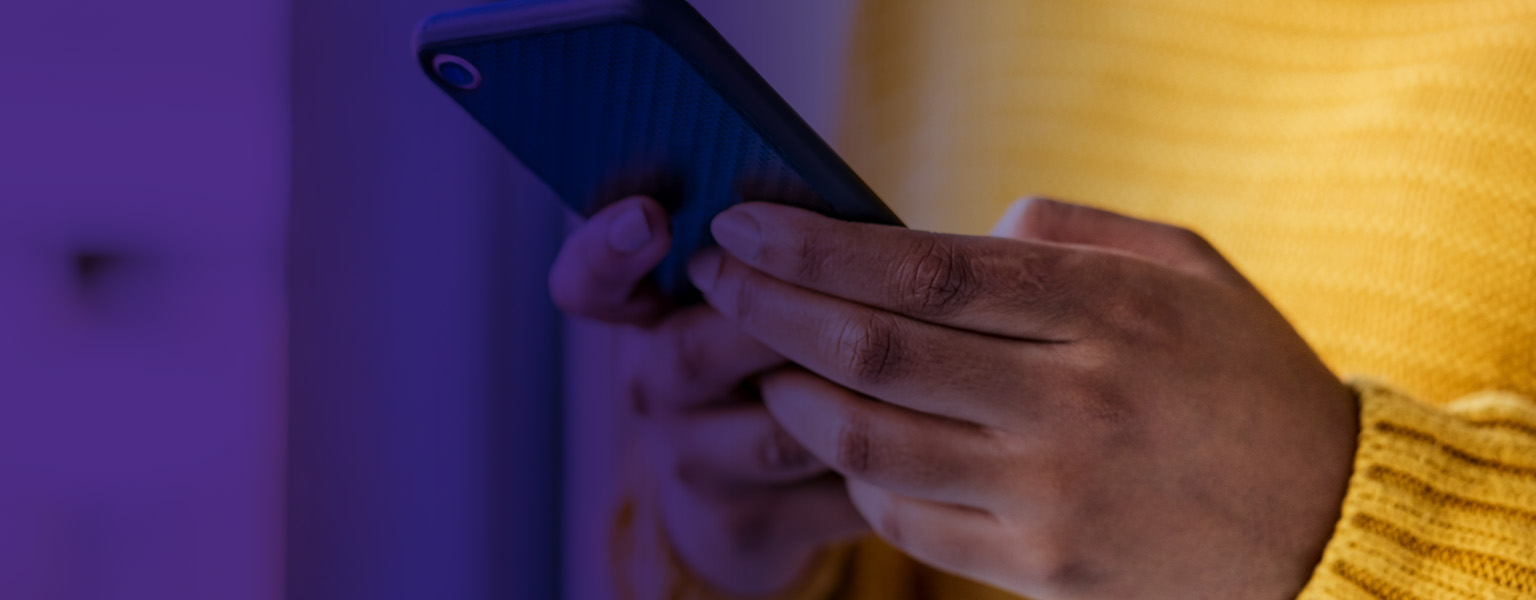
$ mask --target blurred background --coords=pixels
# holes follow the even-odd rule
[[[571,220],[542,186],[417,71],[409,35],[421,17],[467,4],[446,0],[194,1],[19,0],[6,3],[7,34],[0,37],[0,599],[181,599],[608,598],[613,594],[603,568],[604,506],[624,432],[608,377],[609,331],[561,319],[546,300],[545,272]],[[694,0],[695,4],[823,135],[832,136],[851,0]]]

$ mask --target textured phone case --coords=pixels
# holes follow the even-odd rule
[[[693,293],[684,272],[687,257],[711,241],[707,227],[713,216],[745,198],[789,203],[845,218],[897,223],[893,215],[848,215],[824,201],[778,147],[763,136],[761,124],[750,121],[722,96],[720,84],[702,73],[656,33],[636,23],[607,22],[502,37],[486,36],[432,45],[423,51],[424,67],[437,54],[461,57],[475,66],[484,78],[477,89],[464,90],[433,79],[571,206],[586,215],[629,194],[653,195],[670,209],[674,242],[671,252],[655,274],[658,284],[675,298],[686,299]]]

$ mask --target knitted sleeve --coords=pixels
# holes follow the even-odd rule
[[[1513,394],[1489,392],[1467,397],[1442,409],[1428,407],[1374,382],[1353,382],[1361,400],[1361,429],[1354,473],[1336,531],[1313,578],[1301,595],[1301,600],[1370,599],[1530,598],[1536,595],[1536,403]]]

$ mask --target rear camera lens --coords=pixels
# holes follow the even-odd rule
[[[444,54],[436,56],[433,60],[433,67],[439,78],[449,85],[466,90],[472,90],[478,88],[482,81],[479,71],[465,59],[451,55]]]
[[[447,63],[441,68],[440,73],[448,83],[462,87],[472,84],[474,80],[474,76],[466,69],[463,66],[451,63]]]

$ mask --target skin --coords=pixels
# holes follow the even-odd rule
[[[1204,241],[1188,231],[1052,201],[1016,204],[990,238],[947,236],[834,221],[792,208],[745,204],[717,218],[713,231],[727,251],[700,255],[689,270],[710,305],[674,310],[641,282],[669,243],[660,207],[632,198],[598,214],[571,237],[551,274],[552,294],[567,312],[630,327],[625,380],[650,445],[647,486],[675,550],[696,574],[725,591],[752,596],[786,589],[826,544],[860,534],[866,521],[887,541],[930,565],[1044,600],[1059,598],[1293,598],[1317,563],[1337,516],[1350,470],[1357,424],[1353,398],[1268,302]],[[616,251],[612,232],[621,214],[637,206],[646,214],[647,242]],[[739,390],[756,379],[762,403]]]
[[[998,230],[1009,238],[952,236],[841,222],[782,205],[746,204],[725,212],[712,225],[725,252],[703,253],[689,266],[693,279],[719,314],[798,366],[762,377],[761,394],[776,421],[821,461],[845,476],[855,506],[882,538],[927,564],[1036,598],[1292,598],[1305,585],[1331,535],[1349,479],[1358,425],[1354,398],[1264,297],[1206,242],[1187,230],[1058,202],[1032,201],[1015,206]]]
[[[742,596],[764,596],[793,586],[825,546],[867,535],[868,527],[851,502],[843,480],[808,452],[772,419],[762,402],[744,386],[758,374],[784,367],[785,360],[707,305],[674,309],[644,278],[665,256],[670,240],[665,212],[655,201],[631,197],[606,208],[576,230],[566,242],[549,276],[554,302],[572,316],[608,322],[623,327],[619,379],[633,410],[643,447],[640,501],[659,517],[671,548],[696,576],[718,590]]]

